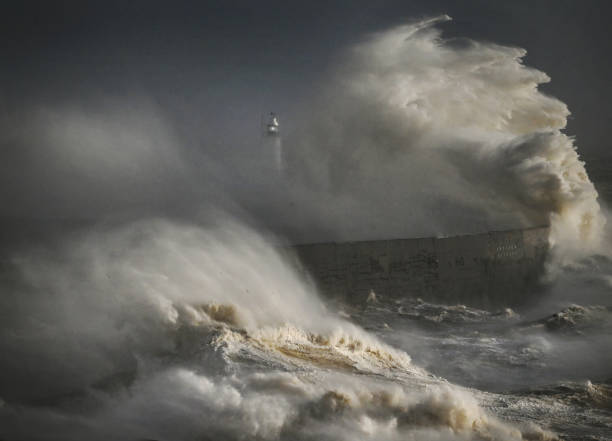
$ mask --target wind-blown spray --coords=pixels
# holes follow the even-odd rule
[[[528,423],[541,416],[545,400],[530,399],[524,407],[516,397],[464,390],[414,365],[410,356],[373,335],[379,329],[401,326],[404,319],[397,305],[370,305],[373,321],[365,321],[368,331],[326,310],[314,288],[284,254],[250,229],[223,218],[215,227],[204,230],[188,225],[149,221],[95,231],[63,241],[59,248],[44,252],[26,251],[7,260],[0,299],[0,437],[10,439],[162,439],[185,440],[220,439],[366,439],[497,440],[556,439],[553,435]],[[603,224],[595,191],[569,137],[562,133],[569,112],[564,104],[537,91],[548,76],[521,63],[524,50],[468,41],[444,40],[434,26],[448,16],[406,25],[371,36],[337,60],[337,66],[304,120],[303,129],[291,139],[294,187],[278,190],[296,197],[301,222],[312,231],[331,230],[338,236],[369,237],[462,233],[490,228],[552,223],[551,242],[560,250],[586,249],[597,244]],[[78,140],[97,133],[95,147],[103,151],[110,128],[119,131],[120,123],[100,127],[78,117],[77,129],[65,130],[56,122],[50,126],[68,159],[77,153],[63,145],[66,133],[78,133]],[[148,146],[148,137],[118,137],[106,168],[112,170],[116,161],[125,165],[123,143]],[[424,320],[438,324],[453,310],[456,316],[503,317],[441,306],[439,316],[424,315]],[[154,158],[175,153],[165,142],[158,150],[136,149],[134,158]],[[468,337],[492,348],[497,361],[496,338],[482,337],[488,330],[481,327]],[[481,407],[482,402],[511,419],[526,423],[520,428],[501,422]],[[286,214],[286,206],[269,197],[267,220]],[[170,167],[158,166],[172,175],[192,175],[189,160]],[[463,321],[442,344],[465,348],[457,334],[468,325]],[[528,352],[510,355],[512,368],[539,355]],[[252,189],[231,189],[228,196],[254,198]],[[85,171],[97,164],[85,157],[74,166]],[[147,172],[140,182],[148,191],[154,183]],[[133,184],[129,168],[121,169],[127,185]],[[550,409],[559,419],[571,414]]]
[[[435,25],[451,18],[442,16],[374,34],[352,48],[341,58],[311,111],[304,130],[294,142],[299,146],[293,153],[305,179],[334,195],[329,198],[344,210],[329,210],[328,222],[336,228],[357,229],[355,236],[376,234],[388,237],[440,234],[446,235],[496,229],[551,224],[551,244],[567,250],[591,249],[598,244],[604,221],[598,205],[596,192],[570,138],[563,132],[569,112],[565,104],[539,91],[537,86],[550,80],[545,73],[523,65],[524,49],[459,39],[444,40]]]
[[[51,254],[32,253],[15,261],[15,295],[2,298],[3,323],[0,341],[3,402],[0,406],[0,436],[10,439],[160,439],[197,440],[209,437],[217,439],[398,439],[406,436],[421,439],[491,439],[520,441],[533,431],[522,432],[486,413],[470,393],[457,388],[413,365],[409,355],[381,342],[376,336],[327,311],[310,286],[284,257],[255,232],[232,222],[208,230],[158,221],[107,229],[70,239]]]

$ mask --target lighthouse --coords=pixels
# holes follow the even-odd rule
[[[265,147],[270,150],[273,157],[273,164],[275,169],[279,176],[283,174],[284,168],[284,162],[282,146],[282,141],[278,116],[272,111],[265,126]]]
[[[278,118],[274,112],[270,112],[269,120],[266,126],[267,134],[271,136],[276,136],[280,134],[280,126],[278,120]]]

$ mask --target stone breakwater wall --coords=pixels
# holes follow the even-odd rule
[[[440,238],[423,238],[382,240],[336,243],[323,243],[296,245],[292,247],[305,268],[314,279],[322,295],[351,302],[363,302],[372,290],[378,298],[420,297],[424,300],[489,308],[493,307],[516,306],[529,300],[530,295],[542,289],[540,281],[549,247],[549,226],[533,228]]]

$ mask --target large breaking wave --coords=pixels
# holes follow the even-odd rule
[[[307,127],[299,133],[295,153],[299,166],[312,180],[332,193],[331,199],[343,209],[330,208],[325,213],[325,220],[346,233],[362,227],[356,235],[398,237],[439,234],[458,234],[524,226],[552,225],[551,243],[575,250],[598,246],[604,222],[597,200],[597,192],[589,179],[571,138],[563,133],[569,112],[565,104],[539,91],[537,86],[550,80],[544,72],[522,65],[526,50],[460,39],[445,40],[434,25],[450,18],[442,17],[405,25],[373,35],[354,47],[337,62],[337,67],[315,103]],[[351,213],[358,222],[346,222],[346,213]]]
[[[532,427],[514,428],[484,411],[470,392],[454,386],[413,365],[408,354],[393,348],[355,325],[327,311],[308,282],[302,279],[297,269],[285,263],[282,254],[253,231],[230,222],[208,230],[160,221],[150,221],[73,237],[49,253],[32,253],[14,257],[10,295],[2,297],[2,398],[0,435],[8,439],[279,439],[395,439],[404,435],[418,439],[464,439],[472,436],[514,440],[542,430]]]
[[[163,221],[134,222],[120,227],[103,227],[66,237],[53,248],[25,250],[3,263],[0,305],[0,437],[8,439],[162,439],[183,440],[222,439],[449,439],[536,440],[557,439],[553,434],[532,424],[533,412],[518,415],[518,405],[496,395],[458,387],[416,365],[408,353],[380,340],[375,334],[328,310],[293,258],[241,224],[223,219],[206,229]],[[604,225],[595,190],[569,137],[562,132],[569,112],[564,104],[537,91],[548,76],[521,64],[524,50],[470,41],[443,39],[434,25],[447,17],[413,23],[371,36],[341,58],[331,78],[308,109],[302,129],[287,140],[293,181],[280,189],[298,201],[295,211],[266,199],[267,218],[283,217],[306,229],[335,231],[335,237],[398,237],[459,233],[551,223],[551,243],[562,253],[596,248]],[[433,322],[467,314],[464,307],[428,307],[437,311]],[[481,318],[491,315],[467,310]],[[186,171],[181,160],[178,175]]]

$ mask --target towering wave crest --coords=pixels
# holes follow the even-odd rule
[[[76,235],[63,241],[56,249],[32,251],[15,256],[2,281],[4,290],[13,294],[2,297],[1,378],[0,436],[10,439],[210,439],[395,439],[405,435],[420,439],[463,439],[477,437],[518,441],[532,435],[533,428],[515,428],[486,413],[470,392],[459,389],[413,365],[408,354],[388,346],[364,330],[326,311],[313,289],[294,266],[285,263],[287,257],[250,229],[228,221],[207,230],[163,221],[148,221]]]
[[[369,332],[327,311],[307,277],[287,260],[289,256],[246,227],[223,218],[208,230],[164,221],[147,221],[71,235],[53,249],[28,250],[3,263],[0,302],[0,437],[10,439],[432,439],[546,440],[556,436],[531,425],[520,427],[499,421],[479,405],[496,397],[458,388],[414,365],[407,353],[385,344]],[[551,223],[551,242],[561,257],[597,247],[604,224],[596,193],[570,138],[562,132],[569,112],[564,104],[537,91],[549,77],[522,64],[524,50],[464,40],[444,40],[435,25],[449,18],[445,16],[402,26],[367,38],[338,60],[335,71],[307,112],[302,129],[287,140],[289,171],[293,185],[271,185],[280,191],[266,199],[265,217],[303,223],[310,232],[333,230],[339,238],[376,238],[439,234],[446,235]],[[253,189],[230,189],[228,200],[253,198]],[[91,133],[90,122],[78,124],[78,139]],[[180,175],[190,170],[185,160],[168,173]],[[294,197],[294,209],[287,210],[286,196]],[[106,130],[101,130],[98,144],[105,145]],[[137,156],[150,157],[147,148]]]
[[[598,246],[604,222],[597,200],[597,192],[589,179],[571,138],[563,133],[569,112],[565,104],[539,91],[537,86],[550,80],[545,73],[522,65],[526,50],[460,39],[444,39],[436,25],[451,18],[443,16],[402,26],[373,35],[354,47],[338,61],[334,73],[315,104],[308,126],[296,141],[300,167],[309,166],[306,176],[331,191],[343,209],[358,214],[362,224],[379,235],[402,237],[424,234],[453,234],[547,224],[551,225],[551,242],[559,250],[573,251]],[[343,223],[340,216],[331,222]]]

